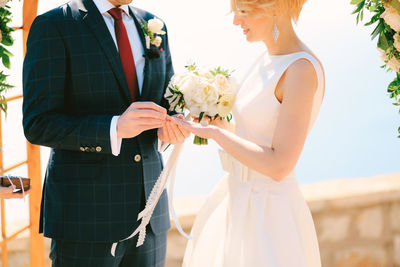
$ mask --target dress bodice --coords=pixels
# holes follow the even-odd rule
[[[236,124],[236,134],[243,138],[263,146],[271,146],[274,133],[279,115],[281,103],[276,98],[275,93],[275,89],[280,79],[289,66],[296,61],[303,58],[309,60],[313,65],[316,71],[318,79],[318,87],[314,99],[309,129],[311,129],[317,117],[322,101],[324,93],[324,77],[322,67],[318,60],[313,56],[305,52],[292,53],[292,54],[272,56],[265,53],[258,58],[252,67],[242,83],[237,96],[233,112]]]

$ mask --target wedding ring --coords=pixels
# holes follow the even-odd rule
[[[208,126],[208,120],[203,120],[199,123],[203,126]]]

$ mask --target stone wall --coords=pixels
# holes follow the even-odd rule
[[[301,189],[313,215],[319,241],[323,267],[400,267],[400,172],[399,174],[387,175],[376,177],[359,179],[337,180],[301,186]],[[196,214],[204,199],[200,197],[193,198],[177,199],[175,206],[184,230],[189,232]],[[167,267],[175,267],[180,266],[186,241],[174,228],[169,232],[168,245],[168,262]]]

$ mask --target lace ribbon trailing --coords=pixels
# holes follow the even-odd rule
[[[24,202],[25,202],[25,195],[24,188],[22,180],[22,177],[19,176],[14,178],[18,178],[20,182],[21,188],[22,189]],[[8,177],[7,178],[12,186],[16,188],[16,187],[13,183],[11,179],[13,177],[9,175],[8,175],[4,177]]]
[[[166,187],[168,180],[170,180],[169,189],[169,200],[170,213],[178,231],[187,239],[193,239],[184,232],[179,222],[174,209],[172,201],[173,201],[173,190],[175,178],[176,166],[179,155],[182,149],[183,144],[176,144],[169,158],[166,166],[161,173],[158,179],[154,185],[150,194],[146,202],[144,210],[139,213],[138,218],[141,222],[137,229],[128,237],[124,239],[119,241],[120,242],[130,239],[139,234],[137,243],[137,247],[141,246],[144,242],[146,235],[146,227],[149,223],[154,210],[160,198],[162,193]],[[111,251],[111,255],[115,257],[115,253],[118,243],[119,242],[112,243]]]

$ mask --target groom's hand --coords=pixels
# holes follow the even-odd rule
[[[164,127],[158,129],[158,138],[165,143],[174,144],[179,144],[184,142],[186,138],[190,136],[190,132],[184,129],[172,121],[167,120],[167,121],[164,126]],[[185,118],[180,114],[172,116],[182,119]]]
[[[152,102],[133,102],[129,107],[118,119],[117,126],[117,134],[118,138],[130,138],[134,137],[147,130],[163,127],[166,121],[167,115],[167,110],[164,108]]]

